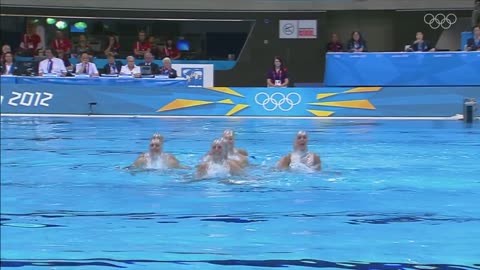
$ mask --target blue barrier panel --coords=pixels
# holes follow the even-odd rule
[[[230,70],[234,68],[237,62],[228,60],[173,60],[172,63],[175,64],[211,64],[214,66],[214,70]],[[101,58],[97,58],[92,61],[96,64],[97,68],[102,68],[108,63],[107,59]],[[16,61],[30,61],[33,59],[30,57],[16,57]],[[74,65],[79,62],[77,58],[70,58],[69,60],[73,66]],[[163,66],[163,62],[160,60],[154,60],[159,66]],[[125,65],[127,63],[125,59],[116,59]],[[137,64],[145,62],[142,60],[136,60]]]
[[[480,86],[446,87],[354,87],[284,88],[231,88],[225,87],[203,88],[192,88],[155,80],[113,79],[108,80],[94,79],[70,80],[66,78],[47,78],[1,77],[1,113],[92,114],[178,116],[264,116],[293,117],[370,116],[389,116],[393,117],[408,116],[415,117],[424,116],[451,116],[462,112],[463,98],[476,98],[480,100]]]
[[[409,53],[401,52],[399,53],[327,53],[327,63],[325,75],[325,86],[331,86],[432,86],[480,86],[480,52],[424,52]]]

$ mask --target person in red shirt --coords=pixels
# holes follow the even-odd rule
[[[36,25],[30,23],[27,27],[26,32],[23,36],[21,41],[19,53],[25,56],[33,56],[41,42],[41,40],[40,36],[35,33],[35,31]]]
[[[162,58],[168,57],[169,58],[173,60],[176,60],[180,58],[181,57],[181,53],[180,52],[175,45],[173,41],[174,40],[167,40],[167,44],[165,46],[162,50]]]
[[[54,50],[61,50],[65,52],[66,54],[70,54],[72,46],[72,44],[70,40],[68,38],[64,37],[63,32],[59,31],[56,31],[56,39],[53,40],[51,46]]]
[[[151,51],[151,47],[150,43],[146,40],[146,34],[144,31],[140,31],[138,34],[138,41],[135,42],[134,47],[134,54],[136,58],[143,58],[145,53],[149,52]]]

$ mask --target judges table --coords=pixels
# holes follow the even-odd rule
[[[480,52],[387,52],[385,53],[327,53],[326,60],[325,85],[342,87],[349,86],[445,86],[480,86]]]

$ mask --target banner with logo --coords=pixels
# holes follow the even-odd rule
[[[178,76],[185,78],[189,87],[214,87],[214,66],[211,64],[172,64],[172,66],[177,72]]]
[[[446,117],[462,113],[462,102],[465,97],[480,99],[480,86],[432,87],[330,87],[308,88],[233,88],[227,87],[195,88],[170,84],[162,84],[154,80],[110,80],[94,80],[85,79],[81,81],[58,78],[45,78],[1,77],[1,112],[23,114],[78,114],[101,115],[140,115],[163,116],[252,116],[299,117],[343,117],[374,116],[407,117],[437,116]]]
[[[324,82],[326,86],[438,86],[456,86],[461,85],[480,86],[480,52],[416,52],[412,53],[400,52],[387,52],[383,53],[328,53],[326,59],[326,66]]]
[[[317,39],[317,20],[279,20],[279,39]]]

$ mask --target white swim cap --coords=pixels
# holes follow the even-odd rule
[[[298,131],[297,135],[303,135],[307,136],[307,132],[305,131],[301,131],[303,130],[299,131]]]
[[[160,133],[156,133],[154,134],[153,134],[151,139],[153,140],[155,139],[163,141],[164,139],[164,138]]]
[[[223,135],[226,136],[234,136],[234,134],[233,130],[228,129],[224,131]]]

